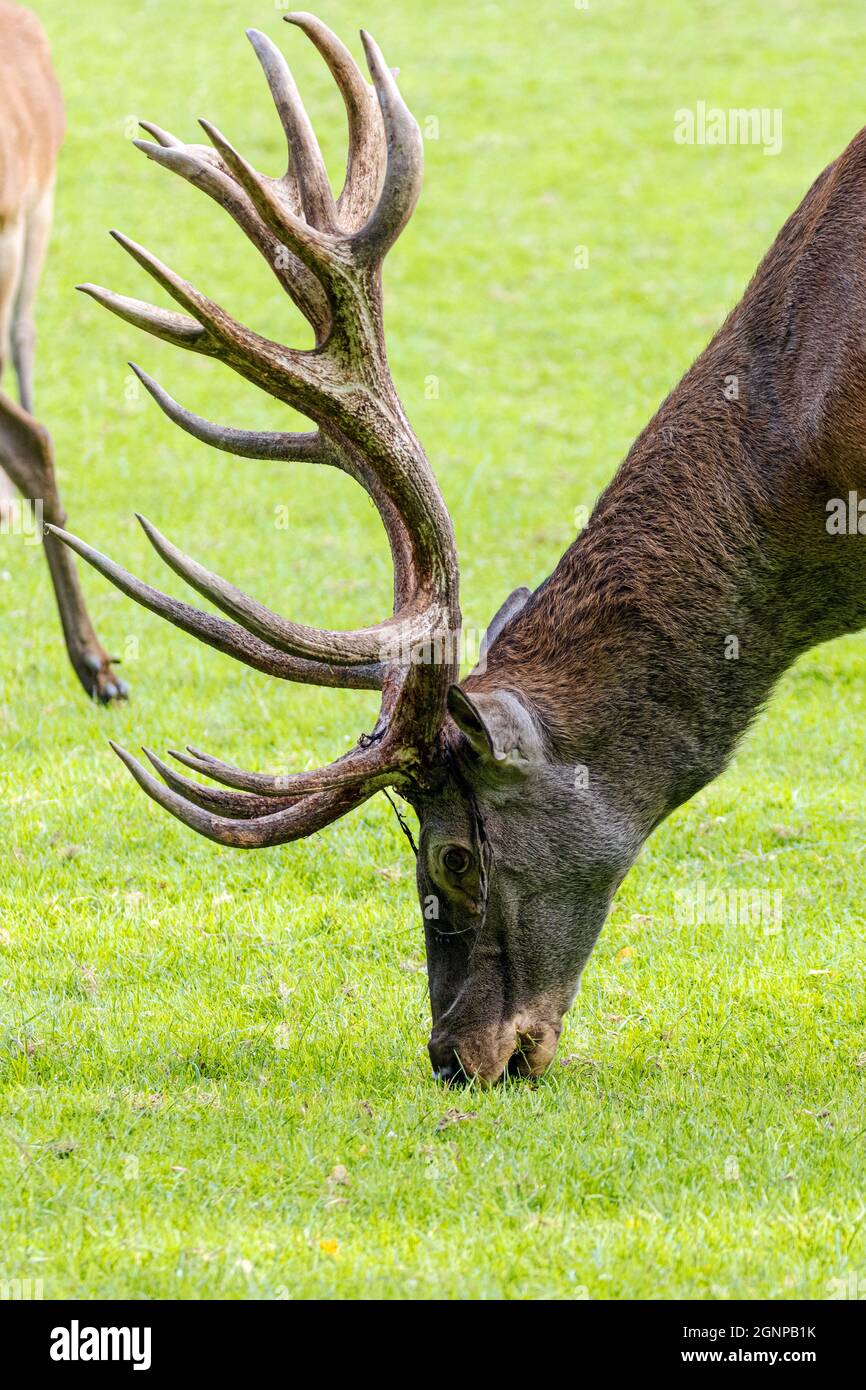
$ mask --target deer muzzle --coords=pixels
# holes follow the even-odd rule
[[[497,1083],[506,1073],[517,1076],[538,1077],[546,1070],[555,1054],[562,1025],[561,1015],[552,1013],[545,1000],[493,1023],[460,1030],[448,1026],[434,1029],[428,1047],[435,1078],[449,1085],[461,1085],[472,1079],[485,1087]]]

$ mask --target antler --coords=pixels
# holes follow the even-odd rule
[[[105,704],[127,698],[127,686],[112,669],[112,661],[98,640],[87,610],[73,556],[50,535],[45,535],[44,548],[69,658],[79,680],[89,697]],[[53,444],[48,431],[24,408],[0,390],[0,464],[22,496],[41,510],[41,520],[61,526],[66,521],[55,476]]]
[[[134,142],[147,156],[203,190],[233,216],[314,330],[315,349],[296,351],[251,332],[138,244],[115,232],[116,240],[172,297],[184,313],[164,310],[90,284],[79,287],[122,318],[178,346],[219,359],[248,380],[307,416],[318,428],[308,433],[260,433],[216,425],[185,410],[139,368],[134,369],[162,411],[188,433],[223,450],[251,458],[330,464],[354,477],[374,500],[388,536],[394,568],[394,615],[374,626],[343,632],[317,630],[283,619],[185,554],[144,519],[139,518],[153,547],[172,569],[228,616],[222,619],[161,594],[67,532],[54,532],[130,597],[224,653],[281,678],[313,684],[383,690],[376,729],[343,758],[320,770],[277,778],[248,773],[200,753],[173,754],[181,763],[238,791],[215,791],[182,776],[148,752],[162,783],[120,748],[115,749],[147,794],[185,823],[219,843],[256,848],[308,835],[346,812],[384,785],[424,780],[430,773],[448,687],[458,676],[458,569],[452,525],[432,470],[404,414],[387,366],[382,319],[381,263],[412,214],[422,183],[421,135],[375,42],[362,31],[372,88],[336,35],[312,15],[297,12],[285,18],[305,32],[324,58],[343,97],[348,119],[349,149],[345,185],[335,201],[314,133],[283,55],[263,33],[248,31],[286,134],[289,166],[279,179],[256,171],[214,126],[201,121],[212,147],[184,144],[152,123],[143,126],[154,140]]]

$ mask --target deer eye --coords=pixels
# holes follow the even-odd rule
[[[465,873],[471,865],[471,856],[468,850],[459,845],[451,845],[445,849],[442,855],[442,863],[446,870],[451,874],[458,877]]]

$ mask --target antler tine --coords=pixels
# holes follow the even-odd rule
[[[235,222],[256,247],[276,277],[315,330],[318,343],[324,342],[330,323],[330,309],[322,285],[297,256],[290,252],[265,224],[248,194],[226,170],[218,154],[207,147],[184,145],[166,132],[160,132],[163,138],[156,143],[135,139],[132,144],[151,160],[175,173],[203,191],[228,212]],[[143,128],[156,132],[160,129],[142,121]]]
[[[305,432],[273,432],[245,430],[213,423],[184,408],[147,373],[134,362],[128,362],[130,367],[163,412],[170,420],[197,440],[234,455],[261,460],[324,462],[327,457],[327,447],[319,431]]]
[[[304,215],[309,224],[321,229],[330,229],[335,223],[335,205],[327,174],[317,140],[285,57],[266,35],[255,29],[248,29],[247,35],[263,70],[287,138],[289,165],[283,183],[295,183]]]
[[[300,773],[290,773],[277,776],[248,772],[192,748],[185,752],[169,749],[170,756],[183,765],[227,786],[269,797],[289,797],[293,799],[314,793],[365,781],[370,776],[371,747],[359,745],[341,758],[322,768]],[[399,759],[394,759],[388,751],[390,742],[383,757],[380,745],[375,745],[377,764],[393,763],[396,772]]]
[[[379,664],[331,666],[318,661],[293,657],[271,646],[242,627],[168,596],[137,578],[77,537],[54,525],[47,525],[47,530],[72,549],[124,593],[148,609],[217,650],[267,674],[301,683],[341,688],[382,689],[386,669]]]
[[[144,270],[182,306],[196,315],[194,320],[123,297],[90,285],[80,287],[115,313],[174,343],[219,358],[256,385],[313,418],[326,416],[339,395],[339,381],[328,359],[317,353],[286,348],[239,324],[233,317],[144,248],[116,230],[110,234]]]
[[[400,614],[371,628],[343,632],[312,628],[285,620],[194,560],[176,547],[145,518],[137,514],[137,518],[154,548],[172,570],[244,627],[275,647],[292,655],[336,665],[358,665],[381,661],[383,652],[411,648],[426,637],[438,624],[441,615],[437,606],[412,615]]]
[[[152,136],[158,145],[166,149],[184,149],[184,143],[170,132],[152,122],[142,120],[138,122],[142,129]],[[140,147],[149,143],[134,140],[133,143]]]
[[[271,797],[285,796],[285,777],[258,773],[252,773],[201,752],[188,745],[186,751],[168,749],[169,755],[181,764],[226,786]]]
[[[216,347],[201,324],[193,319],[170,310],[159,308],[142,301],[115,293],[95,284],[85,283],[76,286],[77,290],[87,295],[122,319],[156,337],[175,345],[207,355],[216,355]]]
[[[111,740],[111,747],[147,795],[182,822],[207,838],[224,845],[239,848],[257,848],[282,844],[310,835],[354,808],[368,798],[378,788],[355,785],[317,794],[272,814],[245,820],[234,820],[203,809],[160,782],[123,748]]]
[[[283,16],[285,20],[303,31],[321,54],[333,77],[344,101],[348,125],[348,153],[345,183],[337,201],[337,214],[340,225],[350,231],[356,231],[366,222],[378,200],[385,168],[387,153],[384,128],[375,91],[366,81],[348,49],[328,27],[312,14],[297,12]]]
[[[378,46],[369,34],[362,30],[361,35],[370,72],[380,105],[387,143],[387,166],[379,199],[368,221],[353,237],[354,254],[363,262],[378,262],[382,260],[409,220],[419,197],[423,175],[423,142],[418,125],[402,98],[395,79]]]
[[[284,797],[279,801],[265,797],[207,787],[179,774],[147,747],[143,747],[142,751],[168,787],[202,809],[233,819],[252,819],[266,815],[292,804],[292,799]]]
[[[252,337],[248,330],[244,329],[221,308],[191,284],[177,274],[145,248],[117,230],[111,229],[111,236],[180,306],[194,316],[195,320],[212,334],[218,342],[227,339],[236,341]]]
[[[184,409],[147,373],[131,361],[130,366],[167,417],[195,438],[235,455],[266,460],[303,461],[334,466],[358,481],[368,493],[379,511],[390,543],[395,574],[395,609],[403,609],[411,599],[411,543],[405,523],[383,488],[379,478],[357,458],[337,448],[323,432],[275,433],[241,430],[214,424]]]
[[[201,119],[199,123],[271,232],[323,281],[330,280],[332,267],[328,255],[330,248],[325,234],[292,211],[280,186],[258,173],[253,167],[211,122]]]

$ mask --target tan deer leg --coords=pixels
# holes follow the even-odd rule
[[[50,235],[53,210],[53,180],[27,215],[20,276],[13,310],[11,328],[11,350],[18,382],[20,403],[27,412],[33,414],[33,370],[35,338],[34,303]]]
[[[69,553],[51,534],[45,533],[44,547],[71,664],[88,695],[102,703],[125,698],[128,689],[112,668],[112,661],[99,642],[88,615],[77,571]],[[56,483],[52,442],[46,428],[0,390],[0,457],[21,496],[34,504],[44,524],[64,525],[65,516]]]
[[[25,226],[23,216],[16,219],[11,219],[0,225],[0,380],[9,353],[13,315],[20,279],[24,248]],[[7,522],[11,520],[16,497],[16,490],[6,473],[0,467],[0,522]]]

